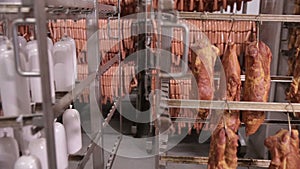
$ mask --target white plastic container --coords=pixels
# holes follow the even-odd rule
[[[4,137],[0,138],[0,168],[3,169],[13,169],[15,161],[18,159],[19,155],[19,150],[17,142],[14,138],[10,137],[8,137],[5,135]]]
[[[54,123],[55,137],[56,155],[57,165],[57,169],[66,169],[68,166],[68,160],[67,145],[65,129],[63,125],[60,123],[56,122]]]
[[[37,138],[39,139],[32,140],[29,144],[29,150],[31,154],[32,155],[33,155],[38,158],[41,164],[42,168],[43,169],[48,169],[48,164],[47,153],[46,142],[45,138]]]
[[[29,61],[29,65],[30,71],[39,72],[40,72],[39,60],[38,49],[37,41],[35,40],[28,42],[26,47],[28,55]],[[42,95],[41,78],[39,77],[30,77],[30,87],[32,98],[32,102],[39,103],[43,102],[42,101]],[[53,64],[53,59],[51,49],[52,44],[50,43],[49,39],[48,41],[48,51],[49,61],[50,81],[52,82],[51,85],[51,93],[52,101],[54,104],[55,100],[55,92],[54,83]]]
[[[69,43],[71,47],[72,54],[73,64],[73,68],[75,76],[75,80],[77,80],[77,60],[76,47],[76,43],[74,39],[70,37],[65,35],[65,36],[62,37],[62,41],[64,41],[69,42]]]
[[[69,155],[70,154],[74,154],[79,151],[82,147],[82,140],[81,127],[80,116],[79,112],[75,109],[68,109],[64,112],[63,117],[63,124],[65,128],[66,132],[67,146]]]
[[[77,79],[77,65],[76,52],[76,48],[75,41],[71,38],[67,37],[63,37],[62,40],[59,41],[54,44],[53,49],[54,72],[55,83],[57,92],[58,91],[69,91],[73,88],[75,84],[75,80]]]
[[[15,164],[14,167],[14,169],[42,169],[41,164],[38,158],[32,155],[24,155],[19,158],[18,159]]]
[[[28,79],[19,75],[16,71],[15,64],[15,60],[13,52],[12,46],[9,42],[8,44],[3,43],[0,46],[0,89],[2,104],[3,111],[5,116],[14,116],[22,114],[31,114],[30,99],[29,88],[28,83]],[[21,67],[25,67],[25,57],[20,52]]]

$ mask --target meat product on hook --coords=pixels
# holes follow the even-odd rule
[[[298,169],[300,165],[299,143],[299,135],[298,130],[292,130],[290,133],[288,130],[282,129],[276,133],[276,135],[268,137],[265,141],[264,144],[269,150],[271,154],[272,159],[270,164],[269,169]]]
[[[222,90],[227,92],[225,96],[227,97],[222,100],[233,101],[240,101],[241,89],[241,80],[240,76],[241,74],[241,70],[238,58],[236,51],[236,44],[232,43],[228,45],[227,50],[224,55],[222,61],[223,68],[225,73],[225,77],[222,77],[220,83],[222,84],[226,83],[226,85],[220,85],[226,87],[226,90]],[[240,118],[239,111],[225,111],[224,115],[226,123],[227,126],[234,131],[237,132],[238,129],[240,124]]]
[[[238,161],[237,154],[238,141],[239,137],[235,134],[236,133],[229,128],[220,127],[220,125],[214,132],[212,136],[212,140],[210,144],[210,148],[208,164],[208,169],[236,169],[237,167],[237,159]]]
[[[215,46],[198,44],[192,46],[193,50],[193,55],[194,65],[192,69],[194,75],[197,83],[198,91],[198,99],[201,100],[212,100],[214,95],[214,85],[213,81],[214,69],[215,62],[217,57],[219,53]],[[208,114],[208,110],[203,109],[199,109],[198,116],[203,119],[205,119],[206,118]]]
[[[245,53],[245,59],[246,77],[245,84],[243,90],[243,101],[262,102],[266,102],[268,101],[270,86],[270,67],[272,56],[271,50],[267,45],[260,41],[261,42],[251,42],[247,47]],[[242,120],[246,126],[246,134],[249,135],[253,134],[259,129],[260,125],[264,122],[265,116],[264,112],[260,111],[244,111],[242,114]]]
[[[287,91],[286,95],[286,99],[293,103],[300,103],[300,86],[299,88],[300,82],[300,48],[297,48],[297,51],[294,57],[291,57],[293,58],[289,60],[289,72],[293,77],[292,83]],[[300,118],[300,113],[294,113],[294,115],[296,118]]]

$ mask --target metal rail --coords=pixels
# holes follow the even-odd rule
[[[210,119],[202,120],[204,119],[197,118],[181,117],[171,117],[172,121],[175,123],[181,122],[192,123],[196,122],[203,123],[210,123]],[[274,119],[265,119],[263,123],[264,124],[270,125],[268,124],[275,125],[279,124],[282,125],[288,125],[288,120]],[[293,125],[300,125],[300,120],[290,120],[290,123]],[[245,123],[241,122],[241,126],[244,126],[244,124]]]
[[[278,76],[274,75],[269,78],[271,78],[271,82],[278,83],[291,83],[293,79],[293,76]],[[185,76],[181,77],[176,77],[173,79],[179,79],[177,80],[184,79],[190,79],[194,76],[193,75],[192,73],[187,73]],[[245,81],[246,77],[245,75],[241,75],[240,78],[241,76],[241,81]],[[214,79],[215,80],[220,80],[220,77],[219,76],[215,76]]]
[[[212,13],[192,12],[179,12],[179,18],[182,19],[189,19],[208,20],[229,20],[248,21],[267,22],[300,22],[300,16],[298,15],[286,15],[266,14],[253,15],[243,14],[226,14]]]
[[[162,99],[161,102],[162,100],[161,106],[172,108],[192,108],[199,109],[199,108],[206,109],[219,109],[228,110],[230,107],[230,110],[241,110],[260,111],[281,112],[289,112],[291,113],[296,112],[300,112],[300,103],[287,103],[265,102],[252,102],[238,101],[240,102],[232,101],[228,101],[227,104],[223,101],[219,101],[197,100],[192,100]]]
[[[48,6],[65,7],[82,8],[93,8],[94,6],[93,1],[87,0],[45,0],[45,4]],[[29,0],[1,0],[0,5],[1,6],[32,6],[34,2],[35,1]]]
[[[15,128],[24,126],[33,124],[34,118],[39,118],[43,116],[43,114],[42,113],[38,113],[36,114],[24,115],[18,116],[4,117],[0,117],[0,128],[11,127]],[[21,118],[21,121],[19,121],[17,120]]]
[[[53,106],[53,110],[55,113],[55,117],[57,117],[61,115],[64,111],[78,95],[87,87],[94,81],[96,77],[96,73],[93,73],[90,75],[84,80],[80,83],[76,85],[74,89],[73,89],[69,92],[63,97],[58,101],[58,103]]]
[[[120,103],[120,100],[122,99],[119,99],[115,102],[114,103],[106,118],[105,118],[103,123],[103,127],[107,127],[109,124],[112,118]]]
[[[104,74],[112,65],[118,61],[119,61],[119,54],[116,54],[115,56],[106,63],[104,65],[100,65],[101,69],[99,69],[100,71],[100,75]]]
[[[284,83],[291,83],[293,79],[293,77],[291,76],[271,76],[271,82]],[[245,81],[245,77],[246,79],[245,75],[241,75],[241,81]]]
[[[208,157],[191,157],[183,156],[160,156],[160,160],[173,163],[177,163],[192,164],[207,164],[208,162]],[[270,164],[271,161],[270,160],[254,159],[238,159],[238,166],[245,167],[255,167],[268,168]]]
[[[120,145],[122,139],[122,135],[118,136],[118,137],[114,145],[111,153],[108,159],[108,161],[106,165],[106,169],[112,169],[115,158]]]

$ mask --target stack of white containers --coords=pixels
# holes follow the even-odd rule
[[[26,50],[28,54],[29,63],[29,67],[30,71],[35,72],[40,72],[39,59],[40,55],[39,57],[38,50],[38,45],[36,40],[31,40],[33,41],[28,42],[26,46]],[[32,99],[32,102],[37,103],[42,103],[42,95],[41,78],[39,77],[30,77],[30,87]],[[49,68],[51,85],[51,95],[52,101],[54,104],[55,100],[55,96],[54,81],[53,66],[54,68],[52,53],[52,49],[53,45],[52,40],[48,38],[48,48],[49,64]]]
[[[31,103],[42,103],[41,81],[40,77],[32,77],[28,78],[20,76],[16,71],[13,51],[13,47],[6,37],[0,37],[0,92],[4,116],[15,116],[31,113]],[[34,135],[31,132],[32,125],[23,127],[21,137],[16,140],[13,136],[13,132],[11,128],[7,129],[0,129],[0,168],[11,169],[48,169],[47,153],[46,146],[46,140],[42,137],[40,132]],[[55,103],[55,91],[69,91],[74,87],[77,76],[77,71],[76,48],[75,42],[72,38],[64,36],[62,40],[53,45],[52,40],[48,38],[48,44],[49,66],[51,85],[51,92],[52,102]],[[68,154],[73,154],[77,152],[82,148],[81,125],[79,112],[75,109],[70,108],[66,110],[63,116],[63,124],[54,121],[55,137],[57,163],[58,169],[66,169],[68,166]],[[38,49],[38,45],[36,39],[28,42],[22,37],[18,37],[21,65],[21,69],[25,71],[40,72]],[[19,158],[20,151],[24,154]],[[1,132],[3,133],[1,137]]]
[[[77,66],[76,49],[76,45],[74,39],[70,38],[71,37],[64,36],[61,40],[55,43],[53,49],[54,70],[56,89],[56,91],[70,91],[75,84],[75,80],[77,79]]]

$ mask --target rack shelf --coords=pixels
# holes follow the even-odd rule
[[[0,128],[10,127],[14,127],[15,128],[24,126],[29,125],[31,125],[33,123],[33,119],[35,118],[39,118],[43,117],[43,114],[41,113],[35,113],[37,114],[33,114],[18,116],[4,117],[0,117]],[[19,120],[20,118],[20,122]]]
[[[245,110],[254,111],[260,111],[281,112],[289,112],[291,113],[296,112],[300,112],[300,103],[288,103],[266,102],[252,102],[238,101],[240,102],[234,101],[228,101],[227,103],[224,101],[219,101],[197,100],[189,100],[165,99],[161,99],[162,103],[161,104],[162,107],[177,108],[191,108],[200,109],[198,108],[207,109],[226,110],[230,109],[231,110],[240,110],[247,111]]]
[[[176,163],[193,164],[207,164],[208,162],[208,157],[194,157],[188,156],[190,157],[184,156],[160,156],[160,160],[167,162]],[[245,167],[255,167],[268,168],[270,164],[271,161],[270,160],[252,159],[238,159],[238,166]]]
[[[54,105],[53,104],[53,109],[55,113],[55,118],[56,118],[61,115],[64,111],[79,94],[95,80],[96,74],[97,73],[92,73],[94,74],[89,75],[86,79],[82,81],[74,87],[74,89],[69,92],[65,95]],[[41,113],[34,113],[36,114],[23,115],[19,116],[5,117],[0,117],[0,128],[7,127],[19,127],[23,125],[30,125],[33,123],[33,119],[35,118],[39,118],[43,117],[43,114]],[[22,118],[22,123],[17,120],[20,118]]]
[[[212,13],[192,12],[179,12],[179,18],[182,19],[190,19],[209,20],[229,20],[248,21],[267,22],[292,22],[297,23],[295,22],[300,22],[300,16],[298,15],[284,15],[264,14],[255,15],[241,14],[226,14]]]
[[[93,1],[87,0],[45,0],[45,4],[48,6],[62,7],[82,8],[94,8],[94,4]],[[28,6],[32,6],[34,2],[35,1],[29,0],[1,0],[0,5],[1,6],[22,6],[24,7]]]

